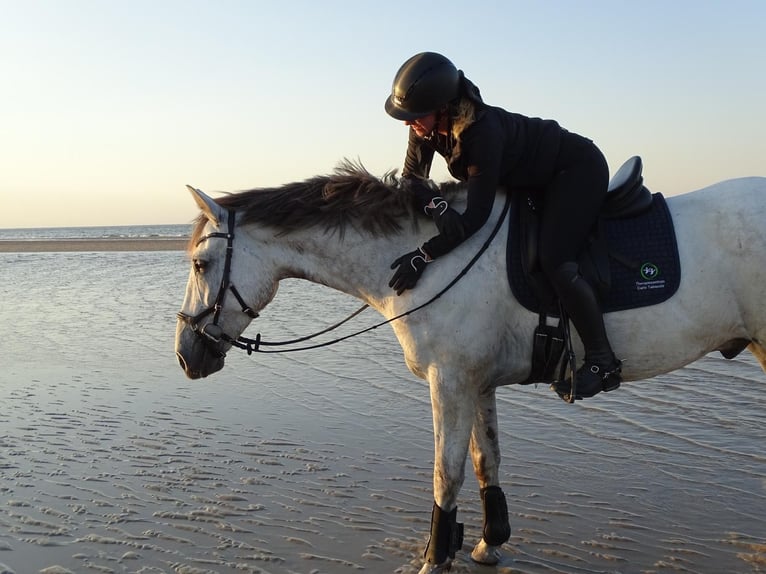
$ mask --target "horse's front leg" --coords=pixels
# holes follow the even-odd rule
[[[433,477],[434,503],[432,512],[430,538],[425,551],[426,562],[419,574],[435,574],[447,571],[450,567],[456,551],[461,548],[463,535],[462,525],[457,522],[457,499],[464,480],[465,466],[473,421],[476,401],[476,392],[463,382],[455,381],[445,381],[440,374],[430,380],[435,448],[434,473]]]
[[[482,538],[474,548],[471,555],[472,559],[481,564],[494,565],[500,561],[500,546],[510,538],[511,530],[505,496],[499,485],[499,467],[501,458],[498,434],[495,388],[491,387],[480,394],[476,407],[475,416],[470,445],[471,456],[474,469],[479,484],[484,513],[484,520]]]

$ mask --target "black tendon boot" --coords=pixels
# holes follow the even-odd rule
[[[509,521],[506,499],[502,490],[499,486],[490,486],[480,490],[480,494],[483,505],[484,515],[483,538],[486,543],[490,546],[499,546],[510,539],[511,531],[511,527]]]
[[[425,550],[424,557],[428,563],[437,565],[455,557],[455,553],[463,546],[463,524],[456,521],[457,507],[450,512],[445,512],[434,502],[432,513],[430,538]]]
[[[613,353],[607,337],[602,314],[598,301],[591,286],[579,273],[579,266],[573,262],[567,262],[558,267],[550,279],[564,308],[569,315],[583,343],[585,351],[584,363],[576,372],[576,399],[591,397],[602,391],[616,390],[621,384],[621,363]]]

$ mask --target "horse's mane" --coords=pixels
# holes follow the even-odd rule
[[[415,222],[417,213],[412,193],[401,186],[395,171],[388,172],[381,178],[373,176],[360,164],[345,159],[331,174],[319,176],[273,188],[258,188],[224,195],[214,200],[222,207],[242,213],[240,224],[257,223],[272,226],[284,233],[316,226],[329,231],[336,231],[342,236],[349,225],[376,235],[393,233],[401,230],[401,222],[405,217]],[[195,245],[201,235],[207,219],[200,213],[195,223],[189,245]]]

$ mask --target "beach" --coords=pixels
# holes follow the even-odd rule
[[[0,323],[5,329],[0,345],[0,574],[134,573],[221,574],[417,573],[431,522],[433,441],[428,386],[408,372],[391,329],[379,329],[332,347],[286,355],[253,355],[230,351],[224,370],[199,382],[185,379],[174,355],[175,316],[183,297],[189,265],[182,239],[0,241]],[[471,563],[470,550],[481,534],[482,515],[477,485],[468,463],[458,514],[467,538],[452,567],[455,573],[760,573],[766,571],[766,376],[747,352],[730,361],[714,353],[683,369],[571,406],[543,386],[508,387],[498,390],[499,431],[502,451],[501,482],[507,496],[512,530],[501,564],[491,569]],[[357,310],[359,301],[308,282],[289,280],[245,334],[278,341],[317,331]],[[376,322],[380,318],[370,310],[348,332]]]
[[[0,253],[24,252],[28,253],[43,252],[71,252],[94,251],[155,251],[182,250],[186,248],[187,240],[166,238],[161,239],[155,238],[101,238],[99,239],[57,239],[35,240],[0,240]]]

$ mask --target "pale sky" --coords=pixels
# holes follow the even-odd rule
[[[605,153],[613,173],[632,154],[643,157],[645,182],[649,188],[672,196],[732,177],[766,175],[766,8],[764,0],[503,0],[443,1],[287,0],[263,1],[207,0],[0,0],[0,228],[99,225],[188,223],[197,213],[185,183],[210,192],[273,186],[329,172],[344,158],[358,159],[376,175],[402,166],[408,129],[386,115],[382,107],[397,68],[410,56],[424,50],[443,52],[479,86],[486,102],[523,114],[555,119],[568,129],[593,139]],[[449,178],[438,157],[432,174],[437,181]]]

